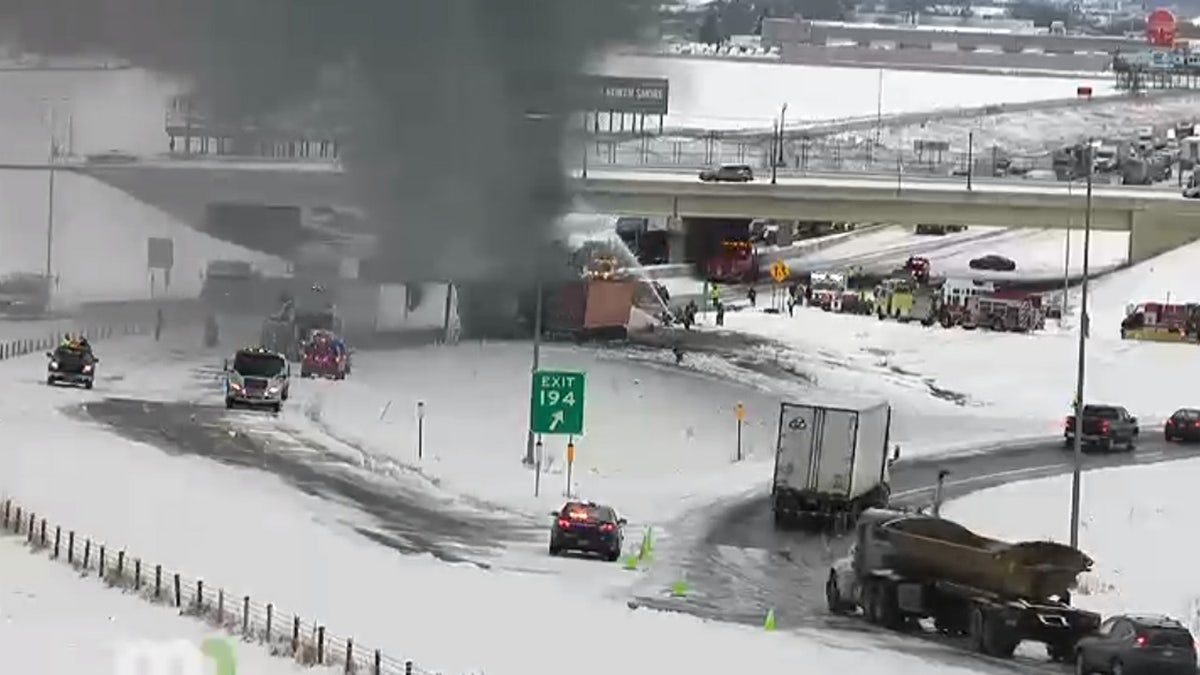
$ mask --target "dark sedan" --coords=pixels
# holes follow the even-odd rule
[[[753,171],[750,166],[741,164],[735,165],[731,164],[702,170],[699,175],[700,180],[707,182],[751,182],[754,178]]]
[[[1162,616],[1125,615],[1108,618],[1100,627],[1096,635],[1081,638],[1076,648],[1076,673],[1088,673],[1110,675],[1195,675],[1197,660],[1193,637],[1188,629],[1176,620]]]
[[[1015,271],[1017,266],[1015,261],[1005,257],[993,254],[970,260],[969,267],[975,270],[1002,271],[1008,272]]]
[[[1189,442],[1200,441],[1200,410],[1194,409],[1179,409],[1166,422],[1164,426],[1164,438],[1167,442],[1178,441],[1184,441]]]
[[[595,553],[610,561],[619,560],[623,544],[625,519],[618,517],[614,510],[610,507],[589,502],[567,502],[560,511],[554,512],[555,520],[552,526],[549,547],[549,555],[556,556],[565,551],[577,551],[585,553]]]

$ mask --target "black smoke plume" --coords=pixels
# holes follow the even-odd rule
[[[570,200],[559,158],[571,117],[574,77],[606,46],[633,38],[648,17],[646,0],[0,0],[0,26],[26,50],[47,55],[103,54],[121,57],[143,67],[185,78],[218,117],[227,121],[258,117],[309,104],[320,91],[337,99],[326,106],[335,124],[348,130],[346,158],[359,203],[369,211],[381,240],[381,252],[397,281],[440,279],[479,281],[503,276],[529,278],[547,268],[536,265],[530,252],[549,240],[552,224]]]

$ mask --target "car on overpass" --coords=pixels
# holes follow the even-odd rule
[[[700,181],[709,182],[749,182],[754,180],[753,171],[749,165],[741,164],[725,164],[714,168],[707,168],[700,171],[699,175]]]
[[[992,254],[969,260],[969,267],[974,270],[1001,271],[1008,272],[1015,271],[1017,266],[1015,261],[1000,255]]]

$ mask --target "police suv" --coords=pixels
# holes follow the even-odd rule
[[[260,347],[238,350],[231,363],[226,360],[224,380],[224,393],[226,407],[231,409],[238,405],[245,405],[255,407],[267,407],[276,412],[280,411],[283,401],[288,400],[290,368],[288,361],[282,354]]]

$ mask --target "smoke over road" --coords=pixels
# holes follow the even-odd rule
[[[333,80],[330,122],[348,129],[346,161],[361,204],[371,212],[384,256],[397,280],[441,278],[470,281],[535,274],[530,244],[543,241],[569,200],[559,161],[575,75],[604,45],[631,38],[647,16],[646,0],[133,0],[0,0],[0,23],[23,49],[48,55],[103,54],[126,58],[138,65],[185,78],[220,119],[233,121],[307,104]]]

